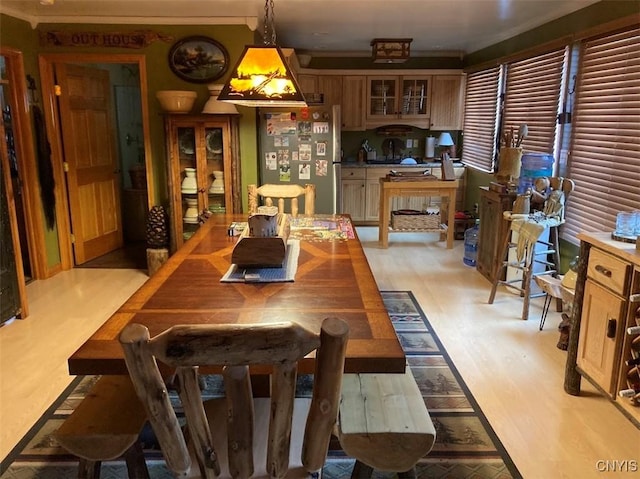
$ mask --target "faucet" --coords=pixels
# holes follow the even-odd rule
[[[392,160],[395,159],[395,144],[393,140],[394,139],[389,139],[389,150],[391,153],[391,158]]]

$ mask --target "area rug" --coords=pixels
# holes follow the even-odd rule
[[[522,477],[457,371],[411,292],[382,292],[384,301],[429,411],[436,430],[436,442],[432,451],[417,464],[417,478],[422,479],[502,479]],[[68,479],[77,477],[77,460],[59,447],[52,435],[66,417],[82,399],[95,380],[95,376],[78,377],[58,399],[0,465],[0,479]],[[150,429],[142,437],[151,479],[172,479],[164,464],[161,453],[155,445]],[[350,477],[354,461],[339,450],[331,450],[323,474],[323,479],[344,479]],[[103,463],[101,478],[106,479],[127,479],[126,466],[120,460]],[[211,376],[207,382],[206,395],[212,397],[223,393],[215,376]],[[300,377],[298,384],[298,395],[307,395],[310,377]],[[396,474],[375,471],[373,479],[392,479]],[[180,414],[179,401],[175,406]]]

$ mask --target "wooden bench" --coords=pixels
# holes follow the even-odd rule
[[[357,459],[351,478],[370,478],[374,469],[391,472],[398,472],[399,478],[415,478],[415,464],[432,449],[435,439],[435,429],[430,417],[423,398],[408,365],[404,374],[345,374],[343,378],[341,400],[336,434],[345,453]]]
[[[117,459],[124,456],[127,466],[130,479],[148,479],[149,477],[141,445],[138,438],[146,422],[146,413],[142,404],[138,398],[128,375],[119,376],[102,376],[78,406],[55,433],[55,437],[59,444],[80,459],[78,475],[78,479],[98,479],[100,475],[101,461]]]

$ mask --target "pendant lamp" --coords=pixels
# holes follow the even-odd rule
[[[217,100],[252,107],[297,107],[306,106],[306,101],[296,80],[286,61],[281,49],[277,45],[273,9],[273,0],[265,0],[264,45],[250,45],[246,46],[238,62],[231,72],[231,76],[224,86]]]

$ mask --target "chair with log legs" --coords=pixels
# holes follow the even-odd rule
[[[338,412],[348,330],[347,324],[339,318],[326,318],[317,332],[295,323],[285,322],[267,324],[189,325],[175,326],[152,338],[147,328],[139,324],[130,324],[119,334],[128,369],[137,393],[144,405],[168,466],[177,477],[228,478],[268,477],[273,478],[319,478],[327,454],[330,438]],[[198,366],[221,365],[226,397],[203,401],[199,387]],[[295,398],[297,362],[315,350],[316,360],[312,398]],[[179,393],[186,419],[186,433],[182,431],[157,362],[174,369]],[[271,398],[253,398],[248,367],[257,365],[271,367]]]
[[[261,196],[263,198],[265,206],[273,206],[274,199],[277,201],[278,213],[285,213],[285,200],[290,201],[290,214],[294,217],[298,216],[299,209],[298,205],[299,197],[304,196],[304,215],[313,215],[315,210],[315,199],[316,193],[314,184],[306,184],[303,186],[296,184],[265,184],[258,187],[255,183],[248,186],[248,198],[249,214],[253,214],[258,212],[258,208]]]

